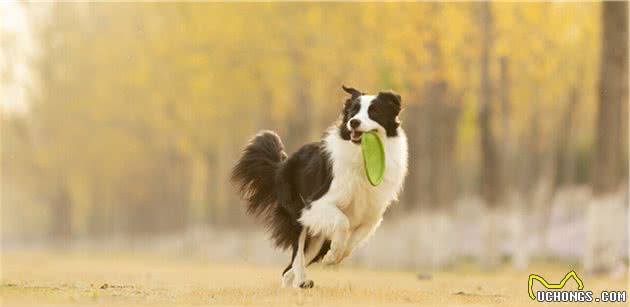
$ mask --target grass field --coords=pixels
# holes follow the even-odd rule
[[[0,292],[3,306],[72,305],[138,306],[155,305],[236,305],[303,306],[429,305],[447,305],[457,306],[465,304],[490,305],[536,305],[527,295],[527,282],[529,273],[537,273],[554,282],[559,281],[572,267],[560,264],[534,264],[526,272],[502,268],[493,273],[484,272],[471,265],[462,265],[443,271],[430,273],[414,271],[376,271],[342,266],[335,268],[311,267],[308,276],[315,281],[315,288],[307,290],[287,289],[280,288],[279,281],[280,266],[257,266],[249,264],[225,264],[209,263],[201,258],[128,254],[86,254],[50,252],[8,253],[2,254],[2,281]],[[603,289],[628,289],[628,280],[626,275],[610,279],[582,276],[586,289],[596,292]],[[575,289],[575,283],[567,288]]]

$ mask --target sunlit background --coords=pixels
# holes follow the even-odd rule
[[[290,153],[305,143],[315,141],[337,118],[345,98],[342,83],[369,93],[391,88],[403,96],[402,121],[410,142],[410,172],[399,203],[392,205],[374,238],[349,260],[356,266],[408,268],[440,268],[468,259],[490,267],[504,262],[523,268],[536,259],[553,259],[582,264],[587,270],[607,272],[626,270],[628,255],[628,105],[627,4],[606,10],[600,3],[389,3],[385,4],[291,3],[232,4],[208,3],[55,3],[43,4],[9,2],[1,5],[1,159],[2,249],[47,248],[74,250],[145,250],[178,254],[196,254],[225,262],[284,263],[287,257],[272,249],[261,223],[246,216],[234,188],[228,182],[228,173],[246,141],[260,129],[277,130]]]

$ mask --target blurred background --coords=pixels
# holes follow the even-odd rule
[[[234,188],[228,182],[229,171],[246,141],[260,129],[277,130],[290,153],[305,143],[315,141],[336,120],[346,96],[340,85],[352,86],[369,93],[392,88],[403,96],[402,121],[410,142],[410,171],[399,203],[392,205],[375,237],[349,260],[359,267],[440,268],[471,259],[489,268],[505,262],[524,269],[532,259],[555,259],[580,264],[592,273],[626,270],[628,254],[628,3],[386,3],[382,4],[300,3],[137,3],[5,3],[1,6],[1,105],[1,236],[3,249],[48,248],[67,250],[144,250],[180,254],[199,254],[210,259],[259,263],[285,263],[287,257],[272,249],[261,223],[246,216]]]

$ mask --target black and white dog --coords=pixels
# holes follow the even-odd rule
[[[401,96],[391,91],[381,92],[377,95],[367,95],[355,89],[343,86],[344,90],[352,96],[345,101],[340,122],[329,129],[321,141],[305,145],[289,157],[285,154],[282,142],[276,133],[269,131],[262,131],[249,142],[232,171],[231,179],[239,187],[241,195],[246,201],[248,212],[263,217],[276,246],[283,249],[292,248],[292,260],[282,275],[282,285],[298,288],[311,288],[314,282],[306,279],[305,268],[309,264],[321,261],[325,264],[336,264],[351,254],[353,250],[372,235],[381,222],[384,212],[400,193],[407,171],[408,150],[406,137],[397,117],[401,110]],[[368,181],[365,173],[360,144],[362,133],[376,130],[384,144],[386,161],[386,171],[382,183],[374,188]]]

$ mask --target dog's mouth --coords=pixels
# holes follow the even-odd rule
[[[356,144],[360,144],[362,135],[365,132],[356,130],[351,130],[350,137],[351,141]],[[370,130],[370,132],[375,132],[379,131],[376,129],[372,129],[374,130]]]
[[[352,130],[350,135],[352,143],[359,144],[361,140],[361,137],[363,133],[362,131]]]

